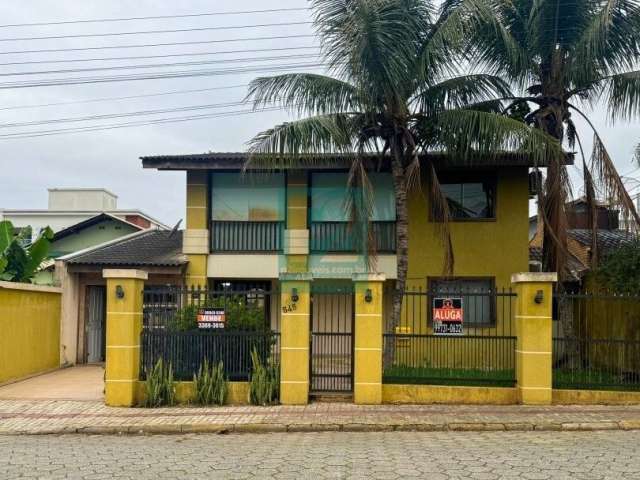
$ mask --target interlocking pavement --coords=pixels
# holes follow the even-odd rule
[[[126,433],[237,432],[353,431],[457,431],[596,430],[640,430],[640,406],[517,406],[385,405],[367,406],[344,403],[315,403],[305,406],[272,406],[268,407],[246,406],[207,407],[187,406],[151,409],[139,408],[113,408],[96,401],[34,400],[0,400],[0,434]]]
[[[231,435],[188,434],[147,436],[77,435],[0,436],[0,478],[9,480],[18,478],[67,479],[194,479],[198,478],[215,479],[419,479],[437,480],[460,479],[526,479],[535,480],[590,479],[615,480],[640,479],[640,431],[556,432],[354,432],[286,433]]]

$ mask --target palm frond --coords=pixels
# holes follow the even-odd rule
[[[420,90],[413,100],[417,110],[424,114],[429,116],[442,111],[467,107],[472,104],[491,101],[495,102],[496,98],[512,97],[509,85],[499,77],[485,74],[471,74],[448,79]]]
[[[602,95],[606,98],[606,102],[611,120],[629,120],[634,117],[640,116],[640,70],[636,70],[617,74],[606,77],[601,83],[604,88]]]
[[[444,276],[450,276],[454,273],[455,259],[450,228],[450,213],[448,201],[442,190],[437,173],[433,164],[431,162],[428,172],[428,191],[430,202],[431,214],[435,223],[437,232],[444,251],[444,255],[442,272]]]
[[[341,114],[326,114],[307,118],[291,122],[286,122],[264,131],[258,134],[248,143],[250,156],[245,166],[277,168],[295,167],[300,165],[319,164],[326,163],[326,158],[319,154],[334,152],[348,153],[353,151],[353,143],[357,130],[356,123],[359,118]]]
[[[561,161],[565,155],[558,141],[541,130],[529,126],[515,119],[506,116],[488,112],[464,109],[458,109],[440,113],[436,117],[437,127],[437,140],[440,146],[455,154],[468,159],[474,154],[480,153],[491,156],[506,151],[520,153],[531,158],[535,165],[548,165],[552,160]]]
[[[302,73],[293,73],[267,77],[259,77],[250,82],[246,99],[252,101],[255,110],[267,106],[278,105],[299,114],[304,113],[316,115],[322,115],[330,113],[342,113],[357,110],[358,106],[358,96],[357,89],[348,83],[331,77],[318,74]]]
[[[397,94],[400,86],[405,85],[410,79],[408,74],[416,55],[416,50],[419,39],[428,26],[428,11],[424,8],[425,2],[421,0],[390,1],[386,0],[313,0],[311,4],[314,14],[314,23],[320,38],[322,52],[331,70],[338,73],[337,77],[356,79],[360,82],[360,89],[368,92],[371,98],[381,97],[390,98]]]

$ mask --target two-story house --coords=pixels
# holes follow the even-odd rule
[[[187,284],[215,287],[223,282],[247,285],[262,282],[274,287],[283,272],[307,272],[317,281],[350,281],[353,274],[366,268],[366,259],[357,253],[349,228],[344,206],[348,168],[347,160],[338,156],[327,157],[326,167],[290,170],[241,172],[247,158],[246,153],[209,153],[192,155],[142,156],[143,167],[161,170],[184,170],[187,174],[186,230],[184,236],[184,252],[189,258]],[[454,277],[442,278],[443,249],[438,239],[437,226],[432,220],[426,195],[416,190],[410,197],[409,258],[409,286],[426,288],[446,281],[450,285],[481,288],[508,287],[511,273],[528,270],[528,242],[529,160],[521,155],[505,154],[465,162],[443,155],[434,156],[444,192],[449,202],[452,218],[450,227],[455,255]],[[377,256],[376,269],[390,281],[396,278],[394,193],[390,173],[383,167],[371,174],[374,196],[372,231],[376,238]]]

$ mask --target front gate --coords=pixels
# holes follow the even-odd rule
[[[348,288],[338,289],[312,291],[311,301],[312,307],[310,334],[310,387],[311,393],[349,393],[353,391],[353,338],[354,324],[353,290]]]

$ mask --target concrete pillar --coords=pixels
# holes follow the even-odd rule
[[[307,173],[304,171],[287,171],[287,194],[286,205],[287,209],[285,239],[286,271],[290,273],[303,273],[308,271],[309,235],[307,218],[308,212],[308,184]]]
[[[129,407],[136,404],[137,383],[139,379],[140,359],[140,337],[142,329],[143,301],[143,293],[144,283],[147,278],[147,273],[141,270],[125,269],[104,269],[103,276],[107,281],[106,292],[107,298],[106,335],[105,403],[110,406],[124,406]]]
[[[515,319],[517,340],[516,353],[516,369],[517,385],[519,402],[523,404],[550,404],[552,399],[552,306],[553,282],[557,281],[557,273],[528,273],[513,273],[511,280],[517,294]]]
[[[303,275],[299,275],[290,279],[281,278],[281,347],[280,364],[281,372],[280,403],[287,405],[302,405],[308,403],[309,389],[309,357],[310,335],[310,314],[311,310],[310,293],[311,280]]]
[[[383,311],[383,283],[386,276],[379,274],[359,274],[354,276],[355,290],[355,342],[354,353],[355,357],[354,374],[354,403],[359,404],[380,404],[382,400],[382,333]]]
[[[186,200],[186,227],[183,240],[183,251],[187,256],[189,262],[187,269],[185,282],[188,287],[205,287],[207,283],[207,260],[210,249],[209,234],[209,184],[207,171],[193,170],[195,171],[187,171]]]

